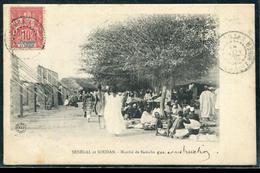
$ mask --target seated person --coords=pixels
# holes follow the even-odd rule
[[[172,115],[172,107],[171,102],[167,102],[167,103],[164,110],[166,117],[171,117]]]
[[[155,115],[156,111],[159,115],[160,116],[162,116],[162,112],[160,108],[160,104],[158,102],[155,106],[154,110],[152,112],[153,116],[156,117]]]
[[[121,110],[123,116],[124,116],[125,121],[126,120],[129,120],[130,118],[129,111],[131,107],[131,105],[130,104],[126,104],[124,108],[123,106],[122,112]]]
[[[156,126],[155,124],[156,131],[156,135],[168,136],[167,135],[167,130],[163,129],[163,125],[160,114],[158,113],[160,112],[156,112],[154,113],[156,120]]]
[[[152,100],[152,96],[149,90],[147,90],[145,96],[144,97],[144,101],[147,101]]]
[[[127,112],[129,116],[129,118],[141,118],[141,112],[137,106],[138,105],[134,103],[132,107],[131,106]]]
[[[132,92],[130,92],[127,97],[126,102],[128,104],[130,104],[132,102],[134,95],[134,93]]]
[[[195,108],[194,107],[190,107],[190,110],[188,115],[187,118],[192,119],[198,121],[199,121],[199,115],[197,114],[195,114]]]
[[[148,108],[144,111],[140,120],[142,125],[144,126],[142,127],[146,130],[151,129],[155,129],[156,119],[152,114],[152,110],[151,107],[146,107]]]
[[[189,133],[189,132],[185,127],[184,123],[187,124],[191,123],[190,122],[190,120],[184,116],[183,111],[179,111],[178,113],[178,117],[174,120],[172,125],[169,131],[170,131],[170,136],[172,137],[181,138],[181,139],[185,137],[188,137]]]
[[[199,121],[199,115],[195,114],[195,110],[194,107],[191,107],[189,112],[187,116],[187,117],[190,121],[190,123],[189,124],[185,124],[185,126],[189,131],[190,134],[197,135],[199,132],[201,124]]]
[[[178,103],[176,102],[175,102],[172,107],[172,114],[175,116],[177,116],[179,111],[183,110],[182,109]]]
[[[184,114],[188,114],[190,110],[190,105],[186,104],[187,105],[183,106],[183,110]]]
[[[184,110],[187,106],[190,106],[187,104],[187,100],[185,99],[184,99],[181,104],[181,106]]]

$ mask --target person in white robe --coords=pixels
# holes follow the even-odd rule
[[[215,109],[219,110],[219,89],[218,87],[215,91],[216,100],[215,103]]]
[[[207,86],[205,86],[205,90],[201,93],[200,98],[200,115],[203,120],[209,120],[210,118],[214,113],[214,94],[210,91],[209,90]]]
[[[111,94],[105,94],[105,106],[104,113],[105,125],[106,129],[108,132],[109,133],[117,136],[125,132],[126,127],[121,111],[123,96],[123,95],[118,94],[114,91],[113,90]]]

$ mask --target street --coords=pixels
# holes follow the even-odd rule
[[[79,104],[79,107],[60,106],[56,109],[50,110],[41,110],[35,113],[31,113],[26,115],[22,118],[16,118],[12,120],[11,127],[13,131],[16,124],[20,122],[26,124],[26,135],[32,135],[37,134],[43,136],[48,135],[48,137],[52,137],[59,136],[62,134],[66,134],[66,136],[81,137],[86,137],[92,140],[97,139],[102,139],[114,137],[114,136],[107,133],[105,129],[99,129],[98,117],[92,117],[88,123],[87,118],[84,118],[81,104]],[[126,139],[133,138],[137,138],[144,139],[144,137],[148,137],[155,136],[155,131],[145,131],[141,129],[129,129],[127,134],[123,135],[128,138]]]
[[[218,137],[214,134],[206,134],[192,135],[188,138],[184,139],[175,139],[163,136],[156,136],[154,130],[132,129],[126,129],[124,134],[117,136],[109,134],[106,129],[100,129],[97,118],[92,118],[89,122],[83,117],[82,106],[80,103],[79,107],[61,106],[52,110],[40,110],[35,113],[25,114],[25,117],[12,119],[10,135],[13,142],[5,147],[13,157],[12,159],[16,160],[16,155],[22,155],[28,162],[41,164],[46,163],[55,163],[61,159],[67,163],[86,163],[85,161],[90,159],[87,164],[97,164],[98,159],[104,159],[111,163],[116,160],[113,156],[117,157],[117,162],[122,161],[121,163],[135,163],[138,155],[130,153],[137,151],[147,159],[154,158],[151,156],[158,156],[164,159],[168,159],[168,164],[183,162],[179,158],[179,154],[170,154],[168,153],[189,152],[200,152],[197,154],[185,154],[183,158],[189,158],[189,160],[197,160],[201,162],[209,159],[211,154],[217,154],[214,149],[209,151],[208,148],[218,142]],[[26,125],[24,132],[20,132],[15,128],[18,123],[22,123]],[[90,154],[96,152],[98,154]],[[12,148],[16,148],[14,151]]]
[[[163,140],[172,141],[173,139],[162,136],[156,136],[154,131],[145,130],[141,129],[127,129],[125,134],[119,136],[109,135],[105,129],[100,129],[97,117],[91,118],[89,122],[83,117],[82,106],[80,102],[79,107],[61,106],[52,110],[41,110],[35,113],[30,113],[26,115],[22,118],[15,118],[12,120],[11,127],[14,132],[15,125],[21,122],[26,124],[26,135],[31,137],[36,135],[51,138],[58,138],[67,137],[65,138],[74,137],[85,138],[88,142],[89,140],[93,141],[108,140],[116,138],[120,139],[120,141],[124,140],[129,141],[141,141],[145,140],[152,141],[159,141]],[[192,136],[188,139],[184,140],[211,141],[216,141],[217,137],[214,135],[203,135],[201,134],[196,136]]]

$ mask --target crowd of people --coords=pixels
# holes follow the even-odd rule
[[[197,135],[204,122],[211,120],[216,120],[216,118],[218,107],[218,90],[204,85],[204,89],[199,96],[197,90],[194,90],[194,84],[190,84],[188,88],[179,88],[176,90],[166,92],[165,101],[165,105],[160,105],[162,93],[153,91],[149,89],[145,91],[133,92],[134,91],[118,92],[109,90],[105,91],[101,90],[101,85],[98,90],[93,92],[87,91],[83,91],[78,98],[74,94],[68,102],[67,100],[68,105],[75,105],[79,99],[83,102],[83,117],[90,117],[91,114],[94,114],[105,121],[105,126],[109,129],[109,124],[113,124],[112,127],[121,126],[123,120],[126,128],[137,128],[147,130],[155,130],[156,134],[176,138],[185,138],[192,134]],[[112,115],[114,114],[121,114],[119,115]],[[117,120],[120,123],[116,123]]]

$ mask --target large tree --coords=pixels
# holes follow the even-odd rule
[[[153,15],[147,16],[145,15],[140,17],[128,20],[124,22],[112,24],[106,27],[97,29],[89,35],[86,43],[82,47],[82,60],[86,66],[83,69],[92,74],[96,80],[101,81],[106,84],[121,84],[131,86],[138,86],[138,82],[143,81],[155,87],[162,87],[163,99],[166,90],[166,86],[173,85],[174,81],[192,79],[198,78],[206,74],[207,72],[216,62],[215,53],[216,55],[217,33],[217,21],[213,16],[207,15]]]

